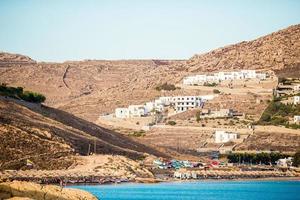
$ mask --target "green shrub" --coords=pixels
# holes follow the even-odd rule
[[[145,131],[141,130],[139,131],[134,131],[134,132],[129,134],[129,136],[136,137],[141,137],[145,136]]]
[[[212,83],[208,83],[206,82],[202,85],[209,87],[216,87],[218,84],[214,82]]]
[[[214,89],[213,92],[215,94],[219,94],[221,92],[217,89]]]
[[[293,166],[298,167],[300,166],[300,150],[299,150],[294,154],[293,159]]]
[[[168,121],[168,123],[167,124],[172,126],[176,125],[176,122],[174,121]]]
[[[276,164],[277,160],[282,158],[289,157],[289,155],[280,153],[278,152],[272,152],[270,153],[263,152],[259,153],[232,153],[227,156],[227,159],[232,163],[243,163],[262,164],[271,164],[269,163]]]
[[[161,90],[172,91],[177,89],[174,84],[171,84],[165,83],[161,85],[155,87],[156,90],[161,91]]]
[[[200,114],[201,116],[201,112],[199,110],[198,112],[197,110],[196,114],[195,118],[196,116],[196,121],[199,123],[201,121]]]
[[[38,103],[44,102],[46,99],[47,98],[43,95],[35,92],[27,91],[23,91],[23,88],[21,87],[9,87],[5,84],[0,84],[0,95],[5,96],[11,97],[12,98],[21,99],[25,101],[31,102]]]

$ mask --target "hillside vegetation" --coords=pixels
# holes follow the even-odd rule
[[[0,95],[2,96],[6,96],[18,99],[22,99],[22,100],[30,102],[39,103],[43,102],[47,99],[46,98],[44,95],[34,92],[28,91],[24,91],[22,87],[10,87],[5,84],[1,83],[3,84],[0,84]]]

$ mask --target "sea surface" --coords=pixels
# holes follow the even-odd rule
[[[71,186],[69,187],[85,190],[93,194],[102,200],[198,200],[202,199],[207,200],[248,200],[252,199],[257,200],[300,200],[300,181],[204,181],[198,182],[177,182],[169,183],[147,184],[132,183],[109,185],[83,185]]]

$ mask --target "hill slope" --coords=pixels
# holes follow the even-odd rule
[[[243,42],[217,49],[207,53],[193,56],[192,58],[188,60],[185,66],[190,72],[200,72],[221,70],[234,69],[270,69],[279,72],[283,72],[292,68],[298,69],[300,72],[300,25],[298,24],[268,35],[249,42]]]
[[[4,52],[0,52],[0,67],[3,66],[12,65],[16,65],[20,64],[23,65],[34,64],[37,62],[30,58],[30,57],[18,54],[13,54]]]
[[[96,153],[105,154],[111,154],[124,155],[134,159],[143,156],[143,152],[160,156],[164,155],[150,148],[140,144],[118,133],[104,129],[94,124],[81,119],[63,111],[37,104],[0,97],[0,169],[15,169],[24,168],[25,160],[29,159],[35,163],[35,167],[39,169],[50,169],[65,168],[72,164],[72,159],[69,157],[76,153],[87,155],[89,151],[93,153],[96,148]]]
[[[131,104],[140,104],[162,95],[187,94],[183,89],[172,92],[156,91],[155,87],[165,82],[172,83],[180,83],[182,78],[190,74],[220,70],[241,69],[268,69],[275,70],[278,74],[287,75],[300,76],[300,25],[295,25],[282,30],[249,42],[244,42],[222,48],[200,55],[196,55],[187,61],[177,60],[172,61],[162,60],[119,60],[115,61],[101,60],[89,60],[77,62],[51,63],[40,63],[28,65],[7,65],[0,67],[0,82],[8,83],[10,85],[21,86],[28,90],[36,91],[47,96],[46,104],[52,107],[58,108],[65,111],[92,122],[96,122],[100,114],[113,112],[116,107],[120,107],[127,106]],[[194,91],[190,91],[190,94],[198,94]]]

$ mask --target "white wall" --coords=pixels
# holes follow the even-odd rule
[[[234,140],[238,139],[237,138],[237,134],[235,133],[231,133],[224,131],[215,131],[215,143],[224,143]]]
[[[115,109],[115,116],[118,118],[128,118],[129,116],[129,112],[128,108],[119,108]]]
[[[294,104],[300,104],[300,96],[294,96]]]

